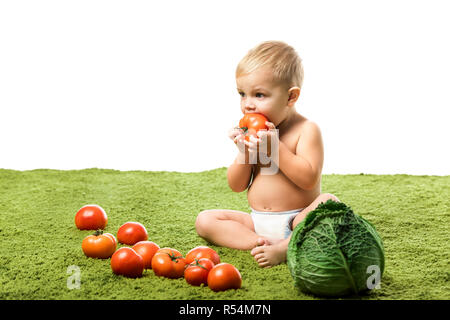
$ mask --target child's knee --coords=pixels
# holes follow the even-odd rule
[[[320,202],[325,202],[329,200],[332,200],[336,202],[340,202],[340,200],[334,195],[330,193],[324,193],[319,196]]]
[[[211,215],[208,210],[203,210],[205,211],[200,212],[197,217],[196,219],[195,226],[197,232],[199,236],[204,237],[206,236],[208,227],[210,225]]]

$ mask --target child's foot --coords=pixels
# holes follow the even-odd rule
[[[261,237],[260,236],[257,240],[256,247],[260,246],[269,245],[274,244],[272,243],[276,242],[276,240],[272,240],[267,238]]]
[[[257,241],[257,246],[251,250],[251,253],[261,268],[262,267],[271,267],[277,265],[286,261],[286,254],[287,246],[288,242],[281,240],[271,240],[264,238],[259,238]]]

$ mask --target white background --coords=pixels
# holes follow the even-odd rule
[[[323,173],[429,174],[446,175],[450,173],[449,141],[450,74],[449,1],[247,1],[79,1],[0,1],[0,168],[23,170],[40,168],[77,169],[94,167],[127,170],[201,171],[229,165],[235,157],[236,147],[227,137],[227,130],[236,125],[241,116],[234,76],[235,66],[249,49],[264,40],[282,40],[293,46],[304,60],[305,80],[296,110],[320,125],[325,143],[325,163]]]

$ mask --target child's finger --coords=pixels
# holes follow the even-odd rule
[[[242,142],[243,138],[243,135],[242,134],[238,134],[236,137],[235,136],[233,140],[236,144],[238,142]]]
[[[255,148],[257,147],[255,143],[247,141],[248,140],[244,140],[244,144],[249,148],[249,150],[257,149]]]
[[[266,123],[266,126],[270,129],[268,130],[272,129],[276,129],[276,127],[272,122],[266,121],[265,125]]]
[[[270,133],[266,130],[260,130],[257,132],[257,136],[260,138],[264,136],[266,136]]]
[[[229,137],[230,139],[235,140],[235,139],[240,137],[241,135],[242,137],[242,133],[238,132],[230,132]]]
[[[235,127],[237,128],[232,128],[229,130],[229,134],[243,133],[243,130],[240,128],[239,128]]]
[[[261,139],[255,137],[251,135],[250,136],[249,140],[254,143],[256,144],[262,141],[261,140]]]

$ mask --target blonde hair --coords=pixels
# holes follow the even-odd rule
[[[239,63],[236,69],[236,77],[248,74],[263,66],[267,65],[272,69],[274,80],[287,84],[289,86],[296,86],[302,88],[304,73],[301,59],[297,53],[292,47],[285,43],[280,41],[266,41],[249,50]]]

